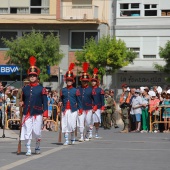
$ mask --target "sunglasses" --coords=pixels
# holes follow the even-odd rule
[[[38,76],[34,74],[30,74],[29,77],[36,77]]]

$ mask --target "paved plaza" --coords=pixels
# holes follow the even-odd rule
[[[123,134],[118,132],[122,129],[121,128],[117,129],[105,130],[102,128],[100,128],[100,139],[93,139],[88,142],[77,142],[73,145],[64,146],[58,143],[58,132],[42,132],[43,138],[42,137],[41,149],[42,153],[39,155],[32,154],[29,158],[24,155],[26,150],[22,142],[22,153],[19,155],[16,154],[18,141],[18,130],[5,130],[5,138],[2,138],[3,132],[4,131],[0,130],[0,170],[5,170],[9,169],[16,170],[80,170],[170,170],[170,164],[169,160],[170,156],[170,134],[160,133],[133,133]],[[34,146],[35,140],[32,143],[32,151],[34,150]]]

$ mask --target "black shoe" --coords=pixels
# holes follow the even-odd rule
[[[119,128],[116,124],[114,127],[115,128]]]

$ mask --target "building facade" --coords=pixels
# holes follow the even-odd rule
[[[112,23],[112,19],[110,17],[112,0],[103,1],[103,0],[42,0],[1,0],[0,7],[0,37],[3,37],[9,39],[12,37],[18,37],[22,36],[24,32],[29,32],[33,29],[47,34],[52,31],[53,32],[60,37],[61,50],[62,50],[65,56],[59,66],[55,66],[51,67],[51,73],[52,77],[50,82],[46,82],[44,86],[50,86],[54,89],[57,85],[59,75],[62,83],[62,77],[68,69],[69,63],[75,61],[75,57],[74,54],[76,50],[81,50],[85,42],[86,38],[94,37],[97,41],[101,36],[109,34],[111,31],[110,23]],[[4,60],[4,55],[7,49],[0,38],[0,65],[4,65],[7,61]],[[3,76],[2,74],[1,78],[4,81],[9,81],[10,76]],[[77,68],[74,68],[75,74],[77,74],[78,70]]]
[[[122,83],[126,83],[130,86],[138,87],[145,85],[150,87],[154,85],[164,86],[166,84],[165,79],[166,75],[157,71],[154,67],[154,63],[158,63],[164,66],[164,62],[159,55],[159,46],[163,47],[170,38],[170,0],[159,1],[161,0],[85,0],[28,0],[1,0],[0,7],[0,36],[9,39],[12,37],[22,36],[24,32],[29,32],[33,29],[43,32],[47,34],[52,31],[55,35],[59,35],[60,39],[61,49],[65,55],[59,66],[51,66],[50,73],[52,76],[50,82],[43,83],[45,86],[49,86],[55,88],[62,82],[62,78],[68,68],[70,62],[75,62],[75,50],[81,50],[85,42],[86,38],[94,37],[97,40],[104,35],[112,35],[125,41],[128,48],[136,51],[138,57],[135,59],[134,63],[123,68],[113,75],[109,75],[105,76],[104,81],[105,87],[110,88],[120,89]],[[4,65],[8,62],[4,60],[4,55],[7,49],[0,38],[0,65]],[[11,73],[5,75],[0,73],[2,82],[11,80]],[[74,69],[75,74],[78,74],[78,68]]]
[[[165,63],[159,55],[159,48],[164,47],[168,40],[170,40],[170,0],[113,0],[114,15],[114,19],[113,34],[118,38],[124,40],[128,48],[133,50],[137,53],[137,57],[134,62],[134,63],[127,66],[118,71],[114,76],[111,82],[115,88],[121,89],[121,83],[126,83],[130,86],[138,87],[143,86],[147,86],[151,87],[155,85],[159,85],[164,88],[167,84],[165,80],[166,75],[157,71],[154,66],[156,64],[164,65]]]

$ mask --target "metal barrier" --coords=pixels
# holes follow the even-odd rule
[[[19,106],[17,111],[16,109],[17,107],[16,108],[16,103],[9,103],[8,105],[7,103],[6,110],[5,115],[6,113],[5,118],[5,126],[6,124],[5,129],[9,129],[9,124],[12,123],[10,124],[14,125],[13,121],[18,122],[19,122],[20,125],[20,120],[19,116],[18,118],[19,114],[17,116],[16,112],[19,111]],[[15,125],[17,125],[16,123]]]
[[[159,110],[159,115],[154,114],[156,115],[150,114],[150,132],[154,131],[153,130],[154,123],[155,124],[166,123],[170,123],[170,119],[169,121],[162,120],[162,116],[163,112],[162,114],[162,108],[170,108],[170,105],[160,105],[158,106]],[[159,116],[159,120],[158,121],[157,116]],[[154,116],[154,121],[153,119]]]
[[[55,126],[55,130],[53,131],[58,131],[58,114],[59,110],[58,112],[59,107],[56,105],[51,105],[56,107],[56,120],[54,120],[54,108],[52,111],[52,117],[49,121],[49,119],[45,121],[49,122],[53,122]]]
[[[17,117],[16,113],[16,109],[14,109],[13,106],[15,106],[15,108],[16,108],[15,103],[10,103],[6,106],[5,117],[5,129],[9,129],[9,126],[10,122],[15,121],[15,122],[19,122],[20,125],[20,119],[21,118]],[[56,120],[54,120],[54,109],[52,112],[52,117],[49,121],[48,119],[47,122],[53,122],[55,126],[54,131],[58,131],[58,113],[56,113]],[[52,106],[56,106],[58,110],[60,108],[56,105],[52,105]],[[10,116],[9,118],[9,113],[7,112],[10,112]],[[11,108],[10,109],[10,110],[7,109]]]

